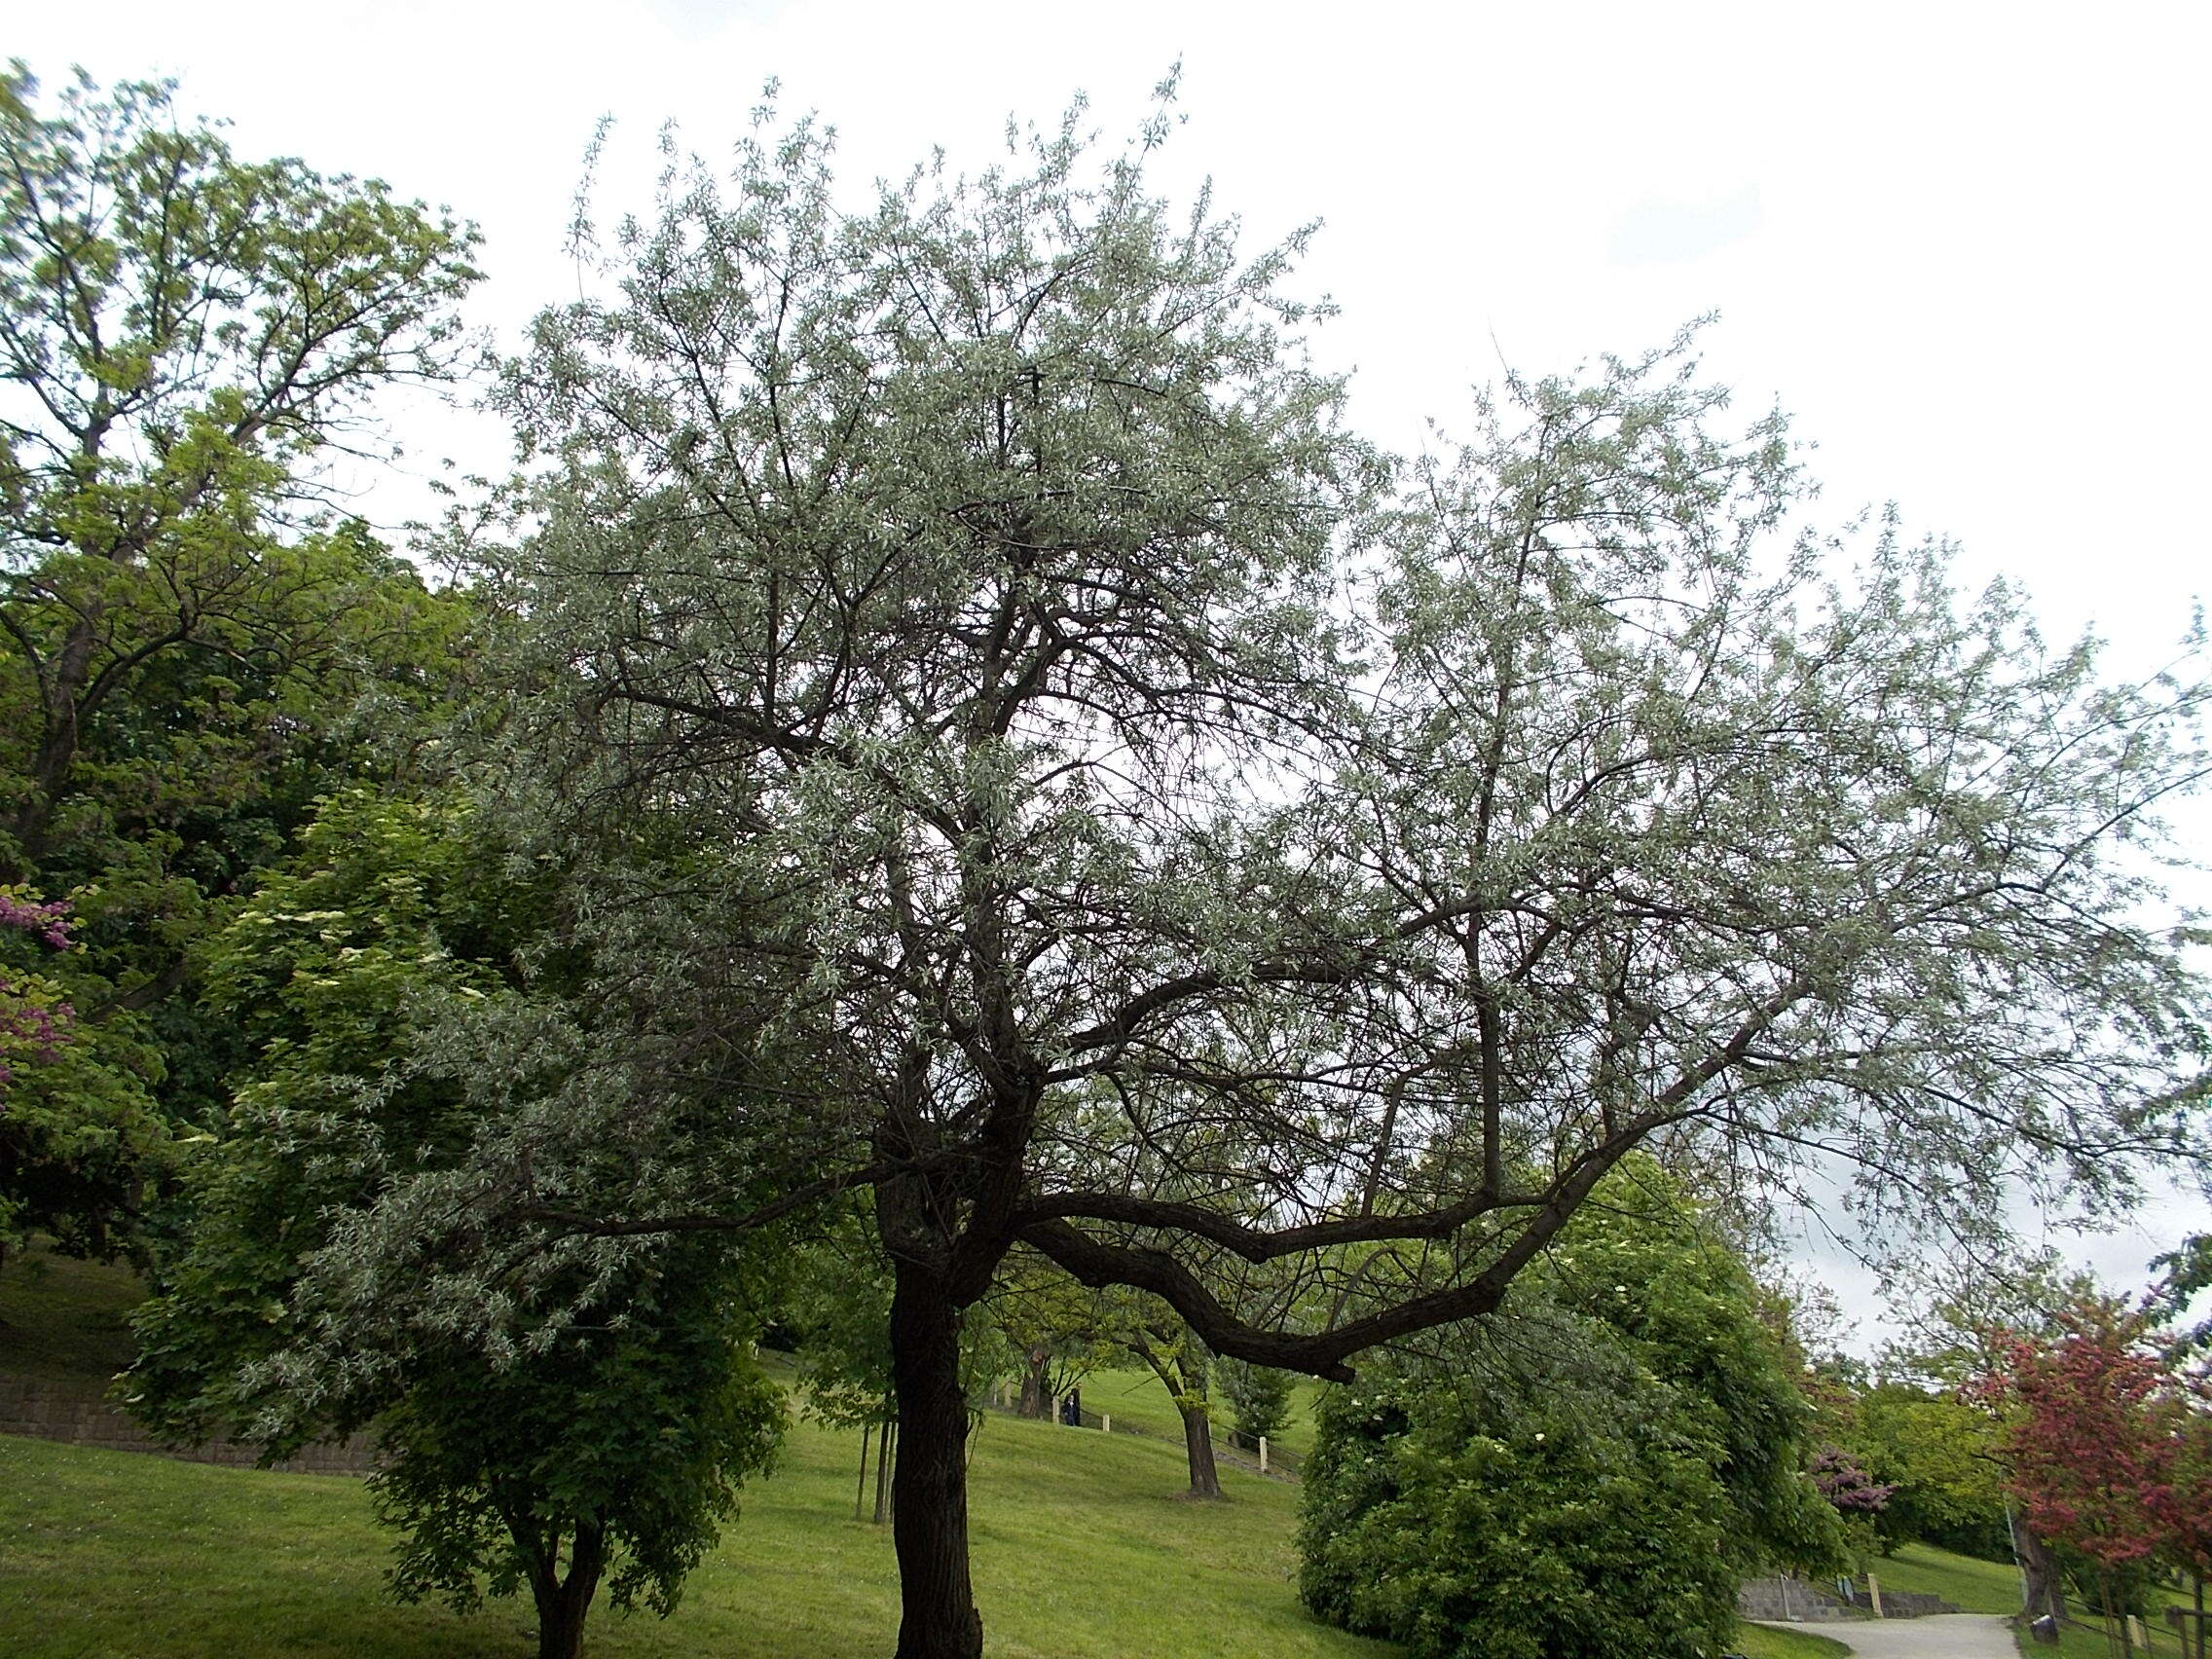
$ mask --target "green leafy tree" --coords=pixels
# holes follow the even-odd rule
[[[1725,1497],[1711,1469],[1712,1449],[1677,1428],[1677,1395],[1641,1375],[1600,1337],[1576,1343],[1570,1323],[1555,1321],[1543,1342],[1492,1359],[1478,1387],[1459,1384],[1445,1373],[1385,1361],[1369,1367],[1355,1386],[1328,1390],[1317,1412],[1317,1446],[1305,1466],[1300,1592],[1317,1614],[1351,1631],[1402,1642],[1423,1659],[1683,1659],[1723,1650],[1733,1627],[1736,1576],[1728,1563]]]
[[[1208,1393],[1213,1360],[1195,1331],[1166,1304],[1154,1297],[1124,1291],[1112,1294],[1109,1330],[1115,1343],[1148,1368],[1166,1391],[1177,1412],[1184,1432],[1190,1493],[1195,1497],[1219,1501],[1223,1496],[1212,1443],[1213,1403]]]
[[[1697,1422],[1698,1438],[1716,1453],[1712,1462],[1732,1513],[1726,1558],[1743,1573],[1773,1563],[1811,1567],[1834,1561],[1838,1546],[1834,1513],[1808,1473],[1816,1433],[1816,1411],[1804,1392],[1793,1345],[1775,1323],[1772,1300],[1686,1184],[1646,1157],[1635,1157],[1612,1173],[1537,1275],[1563,1307],[1604,1325],[1648,1373],[1677,1391],[1679,1411]]]
[[[375,1422],[384,1460],[369,1480],[379,1519],[405,1534],[390,1582],[403,1601],[438,1594],[460,1611],[527,1587],[538,1617],[540,1659],[571,1659],[581,1650],[585,1619],[604,1575],[612,1605],[673,1612],[682,1584],[737,1512],[741,1480],[770,1466],[786,1423],[783,1391],[753,1363],[744,1284],[720,1244],[684,1239],[658,1252],[650,1267],[599,1293],[605,1323],[571,1322],[541,1348],[499,1366],[472,1347],[419,1353],[406,1366],[407,1387]]]
[[[103,92],[81,75],[49,99],[19,61],[0,77],[0,375],[11,390],[0,416],[0,877],[70,899],[80,931],[64,978],[80,1025],[120,1029],[80,1049],[79,1070],[106,1069],[74,1124],[56,1100],[34,1146],[13,1148],[1,1200],[73,1246],[102,1249],[126,1238],[142,1214],[164,1124],[219,1116],[233,1045],[185,994],[190,947],[307,820],[315,794],[382,766],[353,711],[367,700],[387,731],[446,692],[462,608],[329,508],[323,459],[364,450],[370,399],[392,383],[446,378],[460,361],[455,304],[472,280],[473,231],[361,179],[322,177],[296,161],[241,162],[214,128],[179,118],[169,86],[124,82]]]
[[[1144,143],[1101,160],[1072,120],[974,180],[923,170],[858,212],[840,207],[823,136],[770,118],[736,153],[734,182],[678,164],[657,210],[610,244],[595,291],[543,316],[499,391],[526,452],[511,530],[468,542],[511,632],[512,719],[481,770],[519,844],[547,849],[680,826],[706,853],[676,877],[594,880],[573,913],[659,990],[640,1039],[705,1055],[774,1111],[722,1115],[745,1156],[718,1154],[675,1093],[666,1133],[626,1119],[631,1195],[546,1206],[556,1146],[537,1132],[477,1142],[467,1179],[485,1216],[610,1241],[645,1229],[750,1228],[783,1213],[720,1170],[775,1171],[791,1203],[865,1187],[890,1268],[903,1659],[974,1659],[983,1641],[968,1567],[960,1329],[1020,1244],[1086,1283],[1160,1296],[1214,1353],[1343,1381],[1360,1352],[1494,1310],[1621,1160],[1648,1145],[1751,1176],[1802,1157],[1852,1160],[1879,1198],[1964,1225],[2038,1190],[2123,1199],[2134,1168],[2201,1148],[2187,1088],[2205,1067],[2204,986],[2132,855],[2203,763],[2188,731],[2201,687],[2102,683],[2092,648],[2045,649],[2011,594],[1959,603],[1942,553],[1881,527],[1833,550],[1791,536],[1808,486],[1778,416],[1738,423],[1681,346],[1568,378],[1512,381],[1427,461],[1394,464],[1346,428],[1341,382],[1315,368],[1288,276],[1297,245],[1241,257],[1227,220],[1172,210],[1146,186]],[[396,1260],[452,1181],[395,1181],[368,1228]],[[1344,1313],[1309,1323],[1250,1286],[1271,1272]],[[1347,1282],[1382,1245],[1398,1247],[1387,1298]],[[589,1163],[605,1115],[583,1099],[565,1155]]]
[[[1033,1420],[1051,1418],[1054,1402],[1063,1398],[1093,1372],[1116,1361],[1124,1351],[1113,1338],[1111,1314],[1106,1298],[1074,1282],[1049,1263],[1028,1253],[1011,1256],[986,1304],[988,1326],[998,1331],[1018,1374],[1015,1411]]]
[[[2005,1465],[1998,1440],[1998,1425],[1990,1413],[1948,1390],[1931,1390],[1903,1382],[1884,1382],[1868,1390],[1860,1401],[1857,1446],[1864,1451],[1873,1475],[1893,1491],[1873,1522],[1886,1551],[1913,1539],[1994,1561],[2010,1562],[2012,1554],[2004,1493]]]
[[[1793,1384],[1787,1351],[1764,1317],[1763,1296],[1732,1250],[1699,1230],[1696,1208],[1657,1169],[1643,1163],[1615,1174],[1561,1236],[1553,1259],[1523,1275],[1509,1309],[1371,1367],[1358,1383],[1324,1395],[1315,1453],[1304,1469],[1301,1593],[1318,1613],[1352,1630],[1406,1642],[1419,1655],[1515,1655],[1532,1659],[1687,1659],[1727,1645],[1739,1577],[1771,1564],[1824,1567],[1839,1561],[1842,1529],[1807,1468],[1812,1409]]]
[[[18,885],[0,888],[0,1263],[35,1230],[52,1231],[63,1249],[97,1255],[106,1250],[105,1217],[118,1195],[135,1195],[159,1162],[166,1136],[146,1115],[140,1081],[153,1059],[121,1032],[80,1021],[66,986],[55,975],[55,957],[76,950],[67,901],[38,902]]]
[[[2187,1321],[2191,1305],[2201,1292],[2212,1287],[2212,1235],[2199,1234],[2187,1236],[2176,1250],[2155,1258],[2149,1267],[2161,1275],[2154,1290],[2155,1305],[2169,1322]],[[2175,1339],[2184,1353],[2200,1353],[2212,1347],[2212,1320],[2185,1324]]]
[[[711,1235],[665,1240],[608,1261],[561,1263],[529,1298],[507,1297],[501,1344],[473,1341],[437,1316],[402,1294],[368,1308],[343,1299],[348,1225],[394,1168],[451,1163],[480,1126],[481,1105],[424,1053],[429,1033],[477,1010],[527,1030],[543,1067],[573,1063],[579,1045],[540,1005],[558,1004],[562,955],[542,948],[549,884],[538,871],[517,872],[452,803],[352,793],[325,804],[298,854],[203,951],[210,997],[249,1033],[258,1057],[222,1138],[197,1167],[197,1219],[190,1246],[163,1267],[161,1292],[135,1317],[142,1352],[124,1384],[132,1410],[173,1438],[243,1431],[276,1457],[307,1442],[373,1428],[381,1454],[371,1484],[380,1517],[405,1533],[391,1584],[403,1599],[438,1593],[462,1609],[527,1586],[535,1602],[543,1659],[572,1659],[603,1575],[616,1606],[642,1603],[664,1613],[734,1507],[741,1478],[766,1464],[783,1432],[783,1395],[753,1364],[750,1344],[772,1282],[762,1248]]]
[[[1289,1373],[1232,1359],[1219,1362],[1215,1369],[1220,1391],[1234,1415],[1237,1443],[1254,1449],[1262,1438],[1277,1438],[1290,1416],[1293,1379]]]

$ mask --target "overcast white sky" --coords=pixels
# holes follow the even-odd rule
[[[1109,134],[1130,130],[1166,66],[1182,59],[1187,117],[1161,173],[1179,188],[1209,174],[1257,245],[1312,217],[1326,222],[1306,273],[1345,310],[1319,342],[1323,360],[1355,366],[1355,413],[1384,442],[1415,445],[1424,415],[1457,423],[1468,387],[1510,363],[1534,372],[1658,343],[1694,314],[1718,310],[1705,356],[1751,414],[1778,398],[1819,443],[1827,516],[1894,499],[1911,527],[1957,537],[1967,577],[2019,576],[2053,637],[2092,625],[2113,642],[2114,672],[2143,672],[2167,659],[2206,580],[2207,520],[2189,493],[2202,486],[2212,343],[2202,242],[2212,144],[2212,8],[2201,4],[1168,4],[808,3],[804,0],[600,0],[591,4],[97,3],[14,7],[1,45],[52,82],[79,62],[100,79],[174,74],[188,108],[231,118],[241,153],[297,153],[322,170],[371,174],[480,221],[488,235],[479,319],[501,332],[574,286],[560,246],[584,146],[603,113],[621,123],[608,176],[613,194],[650,166],[651,134],[669,117],[710,157],[737,136],[766,76],[836,127],[850,177],[897,174],[940,143],[958,166],[989,163],[1009,114],[1050,123],[1080,89]],[[2162,1205],[2142,1229],[2080,1248],[2123,1282],[2204,1212]],[[452,422],[422,427],[473,465],[497,464],[499,452]],[[387,489],[369,510],[394,522],[420,498]]]

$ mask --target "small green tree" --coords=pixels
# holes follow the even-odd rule
[[[195,1169],[196,1223],[189,1247],[162,1265],[162,1292],[135,1316],[142,1350],[124,1386],[131,1409],[172,1439],[243,1431],[278,1457],[311,1441],[374,1429],[381,1458],[371,1483],[380,1517],[404,1532],[391,1586],[403,1599],[437,1593],[462,1608],[527,1585],[536,1604],[542,1659],[571,1659],[603,1575],[615,1604],[672,1609],[682,1579],[734,1511],[739,1481],[766,1464],[783,1432],[782,1393],[753,1364],[750,1338],[772,1292],[768,1243],[706,1235],[667,1239],[553,1271],[527,1291],[506,1290],[496,1332],[468,1331],[402,1293],[350,1302],[348,1228],[396,1165],[419,1171],[452,1161],[480,1129],[485,1108],[424,1046],[480,1007],[493,1030],[526,1031],[534,1066],[555,1075],[581,1063],[589,1045],[561,1014],[559,951],[539,937],[550,920],[546,879],[515,872],[454,804],[354,794],[325,804],[294,866],[276,874],[203,955],[210,996],[249,1033],[259,1057],[223,1136]],[[457,1248],[449,1236],[424,1240],[429,1259]],[[416,1285],[431,1276],[428,1259],[413,1265]]]
[[[1194,1497],[1215,1500],[1223,1498],[1212,1444],[1212,1403],[1208,1393],[1212,1357],[1197,1334],[1164,1301],[1122,1290],[1111,1295],[1110,1328],[1114,1341],[1154,1374],[1175,1406],[1184,1432],[1190,1493]]]
[[[571,1659],[580,1651],[585,1618],[604,1574],[612,1605],[673,1611],[683,1581],[735,1514],[741,1479],[770,1466],[786,1421],[782,1390],[753,1364],[744,1284],[726,1249],[684,1239],[658,1253],[648,1268],[600,1296],[611,1312],[601,1324],[571,1323],[538,1350],[498,1366],[471,1347],[424,1351],[407,1365],[408,1383],[375,1424],[385,1458],[369,1480],[379,1519],[404,1533],[390,1584],[403,1601],[438,1594],[461,1611],[527,1586],[538,1618],[540,1659]]]
[[[1853,1447],[1863,1452],[1873,1476],[1894,1490],[1873,1521],[1886,1552],[1913,1539],[1994,1561],[2009,1562],[2012,1556],[2003,1485],[2005,1468],[1993,1416],[1949,1390],[1933,1390],[1902,1382],[1885,1382],[1866,1391],[1859,1402],[1859,1429]]]
[[[1290,1417],[1293,1379],[1288,1373],[1235,1359],[1217,1360],[1214,1371],[1220,1391],[1234,1413],[1235,1441],[1250,1450],[1262,1439],[1277,1437]]]
[[[1010,1257],[984,1307],[989,1318],[969,1321],[963,1328],[995,1330],[1017,1381],[1014,1409],[1019,1416],[1036,1419],[1049,1419],[1054,1406],[1093,1372],[1124,1356],[1112,1329],[1110,1299],[1078,1284],[1048,1262],[1029,1252]]]

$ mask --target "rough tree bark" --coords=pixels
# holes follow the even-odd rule
[[[534,1539],[524,1545],[530,1560],[530,1578],[538,1620],[538,1659],[577,1659],[581,1655],[586,1617],[605,1565],[606,1541],[604,1529],[595,1525],[577,1526],[566,1579],[559,1573],[557,1537],[541,1543]]]
[[[915,1265],[900,1262],[897,1267],[891,1318],[899,1428],[894,1469],[892,1527],[902,1587],[902,1621],[896,1659],[980,1659],[983,1628],[973,1596],[969,1566],[965,1452],[969,1418],[959,1371],[960,1311],[940,1278]]]
[[[1024,1419],[1043,1419],[1051,1415],[1051,1400],[1046,1385],[1046,1375],[1050,1360],[1049,1351],[1041,1346],[1031,1347],[1026,1356],[1027,1368],[1022,1379],[1016,1414]]]
[[[1202,1405],[1193,1406],[1178,1402],[1185,1433],[1191,1494],[1198,1498],[1218,1499],[1223,1496],[1211,1442],[1209,1414]]]

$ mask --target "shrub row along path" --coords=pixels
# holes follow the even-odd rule
[[[2017,1649],[2006,1620],[1987,1614],[1958,1613],[1906,1619],[1821,1624],[1818,1632],[1843,1642],[1863,1659],[2017,1659]],[[1797,1625],[1774,1625],[1778,1629],[1804,1630],[1812,1627]]]

